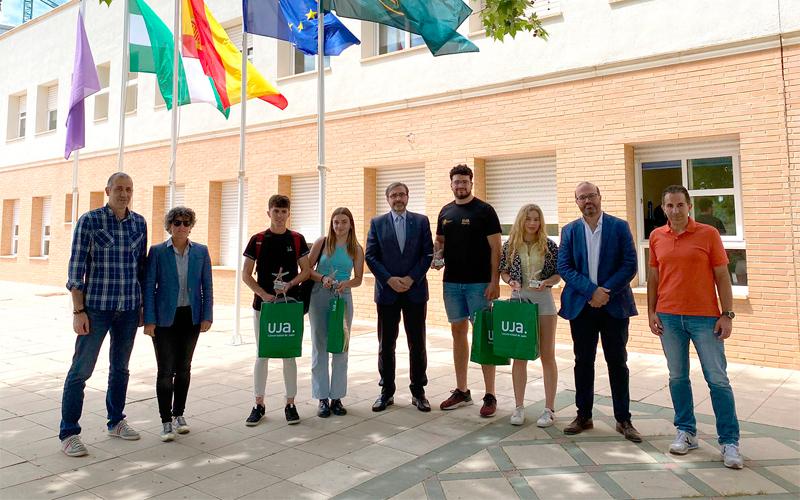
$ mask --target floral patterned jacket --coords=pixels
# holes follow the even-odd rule
[[[511,252],[508,240],[503,244],[499,268],[499,272],[508,272],[512,281],[522,282],[521,257],[517,253],[512,262],[509,258]],[[540,276],[541,281],[547,279],[558,273],[557,272],[558,247],[552,240],[548,239],[547,244],[548,251],[545,255],[543,269]]]

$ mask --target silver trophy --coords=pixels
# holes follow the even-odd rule
[[[536,289],[540,287],[542,284],[542,280],[538,279],[541,277],[541,270],[542,272],[541,268],[540,270],[533,273],[532,278],[528,280],[530,281],[528,283],[528,287],[532,289]]]
[[[445,261],[443,255],[443,250],[439,250],[433,253],[433,265],[436,267],[443,267],[445,263]]]
[[[285,294],[287,289],[287,283],[283,279],[289,272],[283,272],[281,267],[277,273],[271,273],[275,278],[273,282],[274,286],[274,290],[276,294]]]

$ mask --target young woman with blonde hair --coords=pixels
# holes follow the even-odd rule
[[[320,238],[313,244],[309,258],[312,268],[310,278],[316,282],[313,287],[309,312],[312,342],[312,397],[319,400],[318,417],[328,418],[332,412],[336,415],[346,415],[346,410],[340,400],[346,395],[348,352],[331,354],[327,353],[328,328],[327,324],[329,304],[336,294],[344,298],[346,303],[345,316],[348,328],[352,325],[353,311],[351,288],[360,286],[362,282],[364,261],[364,250],[357,241],[352,213],[348,208],[341,207],[334,210],[331,216],[328,235]],[[329,374],[329,362],[332,366]]]
[[[554,403],[558,375],[555,357],[555,335],[557,314],[551,288],[559,282],[561,278],[557,273],[558,246],[547,237],[544,215],[540,207],[534,204],[527,204],[520,209],[510,232],[508,240],[504,243],[499,267],[501,279],[512,287],[513,292],[512,296],[527,302],[538,304],[539,318],[539,347],[543,371],[545,394],[545,409],[537,421],[538,427],[548,427],[554,423]],[[511,418],[512,425],[522,425],[525,419],[524,400],[525,388],[527,380],[527,360],[515,360],[512,367],[512,375],[516,406]]]

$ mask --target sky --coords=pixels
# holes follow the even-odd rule
[[[2,0],[2,11],[0,11],[0,24],[16,26],[22,23],[22,10],[23,0]],[[38,0],[33,0],[33,18],[45,13],[52,9]],[[62,4],[68,0],[54,0],[55,3]]]

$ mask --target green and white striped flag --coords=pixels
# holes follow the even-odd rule
[[[160,91],[168,109],[172,107],[174,48],[173,34],[166,25],[143,0],[129,0],[129,68],[131,72],[151,73],[156,74]],[[227,118],[229,113],[224,108],[211,78],[204,73],[200,64],[185,64],[186,60],[181,58],[178,65],[179,70],[178,85],[178,105],[203,102],[216,106]]]

